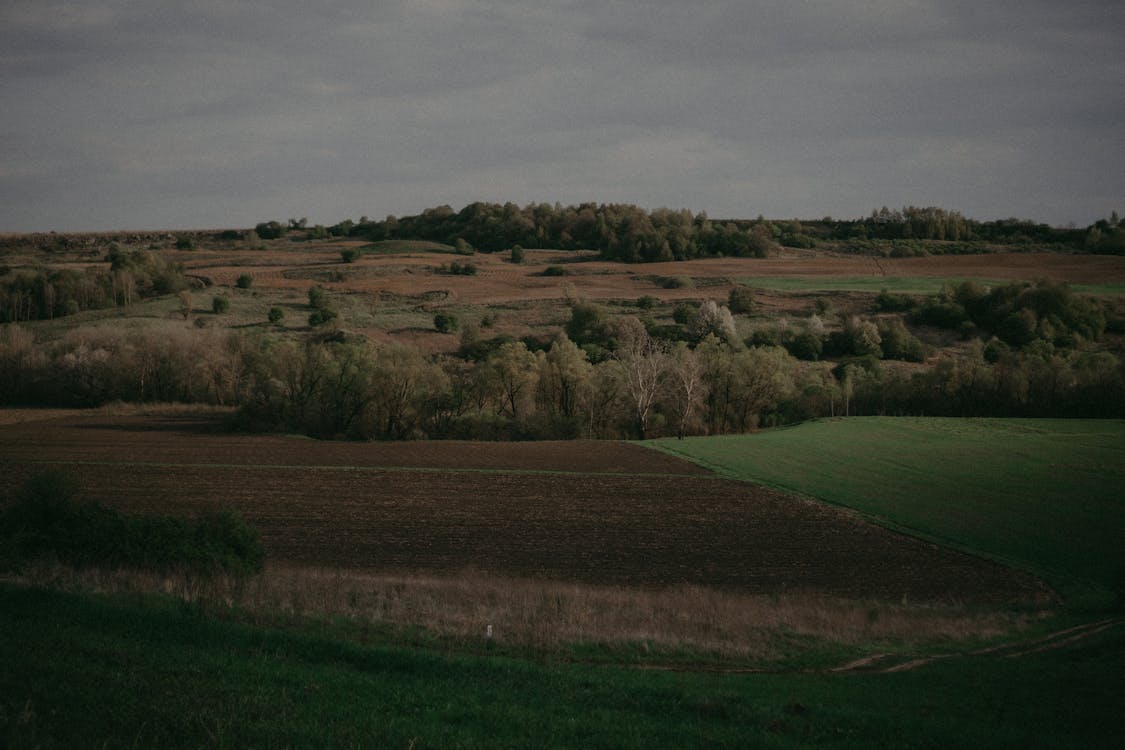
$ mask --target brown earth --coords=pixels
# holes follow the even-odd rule
[[[722,300],[736,280],[748,278],[841,276],[854,277],[955,277],[1012,280],[1049,279],[1079,284],[1094,284],[1125,280],[1125,258],[1113,256],[999,253],[984,255],[953,255],[895,259],[866,256],[834,256],[811,252],[787,251],[784,256],[765,259],[717,258],[665,263],[625,264],[591,260],[572,262],[576,255],[551,251],[528,251],[525,265],[509,264],[506,254],[480,254],[469,257],[434,253],[368,255],[349,265],[341,262],[335,249],[318,253],[269,251],[232,261],[229,255],[206,259],[185,253],[181,259],[189,273],[205,276],[220,285],[232,285],[240,273],[252,273],[256,287],[305,290],[316,281],[338,291],[417,296],[440,294],[462,303],[492,305],[580,296],[592,299],[631,299],[648,294],[667,300],[712,297]],[[479,270],[473,277],[437,273],[437,269],[454,261],[474,264]],[[697,285],[679,289],[662,289],[660,278],[690,276]],[[541,275],[547,264],[559,264],[568,274],[559,278]]]
[[[814,593],[863,598],[974,602],[1044,601],[1050,593],[1032,577],[871,525],[852,513],[747,484],[717,479],[691,464],[625,443],[581,441],[560,443],[326,443],[280,436],[235,436],[221,433],[215,416],[119,417],[99,416],[25,422],[0,427],[0,493],[10,492],[29,476],[47,468],[65,468],[77,478],[84,497],[127,511],[189,515],[224,507],[235,509],[260,530],[270,560],[302,566],[386,573],[443,574],[472,570],[512,577],[644,587],[693,584],[752,593]]]

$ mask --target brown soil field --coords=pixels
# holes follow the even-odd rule
[[[493,305],[581,296],[590,299],[631,299],[648,294],[664,300],[709,298],[724,299],[734,280],[744,278],[848,276],[853,277],[940,277],[1024,280],[1049,279],[1079,284],[1090,284],[1125,281],[1125,258],[1113,256],[1071,255],[1040,253],[1000,253],[984,255],[951,255],[910,258],[877,258],[870,256],[839,256],[787,250],[783,255],[766,259],[716,258],[664,263],[626,264],[589,260],[575,262],[576,254],[553,251],[527,251],[525,265],[509,264],[506,253],[465,256],[435,253],[367,255],[349,265],[340,261],[338,244],[317,251],[271,250],[237,253],[237,260],[230,255],[181,253],[176,257],[190,274],[204,276],[219,285],[232,285],[241,273],[252,273],[255,287],[304,290],[316,282],[334,290],[415,297],[439,295],[467,304]],[[479,271],[474,276],[459,276],[437,273],[438,266],[455,262],[474,264]],[[682,277],[695,279],[696,287],[665,290],[654,277]],[[556,278],[541,275],[549,263],[565,267],[567,275]]]
[[[222,434],[217,416],[99,416],[25,421],[0,427],[0,493],[9,493],[34,472],[63,467],[77,478],[83,497],[126,511],[191,516],[210,509],[233,508],[260,530],[269,561],[306,567],[389,574],[440,575],[473,571],[515,578],[642,587],[697,585],[749,593],[808,593],[866,599],[984,603],[1044,600],[1050,593],[1030,576],[874,526],[852,513],[747,484],[718,479],[695,466],[634,445],[611,442],[519,443],[327,443],[281,436],[245,436]]]

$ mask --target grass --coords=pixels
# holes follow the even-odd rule
[[[851,418],[820,421],[749,435],[651,441],[650,445],[711,467],[725,476],[758,483],[856,509],[885,525],[1014,564],[1042,575],[1076,605],[1101,606],[1111,602],[1111,593],[1125,567],[1125,503],[1120,492],[1125,478],[1125,421],[1102,420],[939,419],[935,418]]]
[[[757,288],[786,292],[834,291],[839,292],[862,292],[877,293],[884,290],[894,293],[922,295],[936,294],[947,286],[955,286],[970,280],[986,286],[1005,286],[1011,280],[995,280],[946,277],[891,277],[877,276],[857,277],[824,275],[824,276],[754,278],[739,279],[738,283]],[[1085,285],[1075,284],[1069,286],[1074,292],[1097,295],[1125,295],[1125,284],[1109,284]]]
[[[215,617],[165,597],[106,597],[0,585],[0,745],[7,747],[583,747],[804,747],[814,743],[842,747],[1107,747],[1121,737],[1120,692],[1125,686],[1125,639],[1120,626],[1059,649],[1018,658],[956,657],[901,673],[730,674],[698,672],[658,672],[575,663],[547,663],[487,655],[460,655],[341,639],[329,627],[257,628]]]

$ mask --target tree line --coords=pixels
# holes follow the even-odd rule
[[[660,325],[628,315],[612,316],[595,302],[575,301],[565,328],[549,340],[484,337],[476,324],[463,324],[459,353],[431,356],[404,344],[377,344],[333,330],[303,340],[189,328],[158,332],[76,329],[51,344],[39,344],[31,332],[13,324],[0,329],[0,404],[90,406],[113,401],[182,401],[236,406],[238,425],[248,430],[293,431],[326,438],[377,439],[459,438],[492,439],[644,438],[660,435],[721,434],[827,416],[867,414],[978,416],[1125,417],[1125,366],[1116,354],[1092,346],[1107,326],[1105,310],[1055,284],[1011,285],[987,291],[966,283],[910,305],[909,311],[887,312],[906,303],[895,295],[881,294],[873,317],[852,315],[829,327],[815,314],[797,324],[760,328],[743,341],[737,334],[730,308],[710,300],[683,308],[674,325]],[[966,342],[961,351],[933,355],[903,321],[931,320],[937,305]]]
[[[827,240],[856,244],[876,240],[902,244],[904,252],[980,252],[990,250],[989,245],[1048,246],[1063,250],[1119,254],[1125,252],[1125,223],[1115,214],[1085,229],[1063,228],[1013,218],[982,222],[939,207],[880,208],[861,219],[780,220],[752,219],[713,220],[706,213],[664,208],[649,211],[631,204],[527,204],[474,202],[457,211],[447,205],[430,208],[417,215],[373,220],[363,216],[358,222],[347,220],[328,227],[316,227],[322,235],[362,237],[374,241],[394,239],[427,240],[484,252],[495,252],[519,246],[563,250],[596,250],[604,259],[631,262],[667,261],[720,256],[763,257],[781,246],[809,248]],[[286,226],[276,221],[258,225],[259,235],[277,236]],[[939,243],[915,247],[909,243],[922,241]]]

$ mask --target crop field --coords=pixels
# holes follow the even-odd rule
[[[1054,584],[1076,595],[1088,595],[1091,588],[1105,592],[1125,570],[1125,507],[1120,490],[1125,479],[1125,423],[1109,420],[930,419],[922,418],[854,418],[820,421],[752,435],[655,441],[655,445],[678,456],[697,460],[725,476],[760,483],[859,510],[885,524],[1005,560],[1047,576]]]
[[[325,444],[298,438],[231,436],[215,432],[214,417],[184,415],[167,417],[92,417],[17,423],[0,430],[1,490],[11,490],[27,477],[46,468],[63,468],[77,478],[83,497],[126,511],[191,516],[210,509],[233,508],[259,529],[270,561],[308,567],[386,573],[454,574],[468,570],[538,580],[651,587],[691,584],[748,593],[806,592],[855,598],[985,603],[1048,602],[1051,594],[1033,577],[871,525],[850,512],[711,475],[692,464],[629,444],[580,441],[561,443],[432,443]]]

